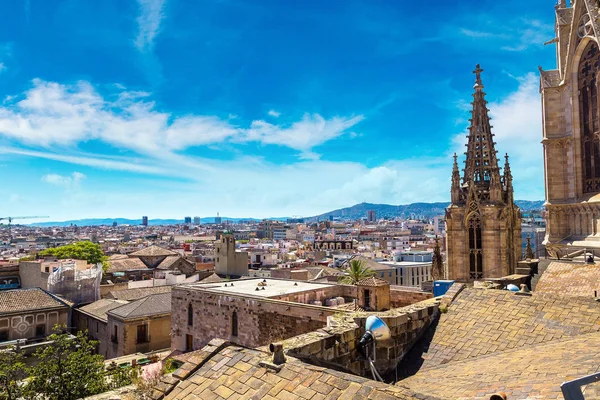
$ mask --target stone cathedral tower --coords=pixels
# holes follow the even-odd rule
[[[540,88],[542,99],[543,136],[547,219],[546,248],[551,256],[563,256],[578,249],[600,249],[600,132],[598,91],[600,83],[600,23],[599,2],[592,0],[572,0],[569,7],[565,0],[559,0],[555,7],[556,17],[555,29],[556,37],[547,43],[556,43],[556,69],[544,71],[540,68]]]
[[[521,232],[520,209],[514,204],[512,178],[507,154],[502,176],[498,163],[481,76],[482,70],[478,64],[475,70],[476,80],[474,90],[464,172],[461,178],[455,153],[452,175],[451,204],[446,210],[447,252],[447,268],[448,278],[463,282],[506,276],[514,273],[517,263],[521,258]]]

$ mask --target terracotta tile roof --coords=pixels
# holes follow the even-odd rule
[[[600,294],[600,264],[581,264],[561,262],[551,262],[545,271],[541,276],[535,288],[535,293],[551,293],[563,296],[588,297],[589,298],[594,296],[594,290]]]
[[[421,355],[423,359],[423,367],[428,367],[513,349],[518,349],[540,343],[576,336],[581,334],[600,331],[600,305],[592,298],[571,298],[545,294],[534,294],[530,296],[522,296],[506,291],[468,288],[459,293],[449,306],[447,313],[441,314],[439,322],[426,346],[426,352]]]
[[[223,281],[224,280],[215,273],[212,273],[212,274],[205,278],[200,280],[200,282],[205,283],[218,283]]]
[[[109,261],[109,266],[108,271],[109,273],[142,270],[149,269],[139,258],[126,258],[124,259],[114,259]]]
[[[179,253],[154,245],[148,247],[129,254],[129,256],[140,257],[146,256],[147,257],[155,257],[166,256],[179,255]]]
[[[164,293],[170,293],[173,286],[155,286],[157,287],[138,288],[132,289],[128,289],[113,291],[109,292],[107,297],[114,299],[131,301],[140,299],[148,296],[153,294]]]
[[[60,307],[70,307],[67,303],[58,297],[39,288],[31,288],[29,289],[20,289],[0,291],[0,315],[32,310],[46,309]]]
[[[500,391],[505,392],[509,399],[553,399],[562,398],[560,387],[562,382],[597,372],[600,353],[600,333],[591,333],[561,340],[556,340],[531,346],[525,346],[509,351],[425,369],[420,371],[415,375],[399,382],[398,385],[426,394],[452,399],[463,398],[488,398],[491,394]],[[584,398],[600,398],[597,384],[587,386]]]
[[[111,310],[107,312],[107,314],[116,316],[124,319],[155,315],[167,314],[171,313],[171,293],[161,293],[148,296]]]
[[[261,361],[270,361],[270,354],[255,350],[232,346],[221,347],[212,352],[205,349],[193,355],[194,363],[189,361],[171,376],[164,377],[152,396],[157,400],[162,398],[164,392],[168,393],[164,398],[168,400],[225,399],[284,399],[288,400],[317,399],[440,399],[434,396],[422,396],[404,387],[390,385],[360,377],[324,368],[311,365],[289,357],[279,371],[260,365]],[[178,376],[184,380],[179,381]]]
[[[113,309],[121,306],[129,302],[123,300],[105,299],[101,299],[97,301],[79,308],[78,310],[87,314],[89,314],[98,319],[102,320],[106,322],[107,320],[107,312]]]
[[[155,268],[160,269],[164,269],[166,270],[173,269],[173,265],[177,262],[180,261],[187,264],[192,268],[195,264],[187,260],[179,255],[175,255],[173,256],[168,256]]]
[[[358,282],[358,285],[361,286],[375,287],[382,286],[389,286],[388,282],[377,278],[373,276],[372,277],[366,278]]]

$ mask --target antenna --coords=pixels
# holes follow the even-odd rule
[[[374,364],[374,360],[376,355],[376,341],[384,341],[391,338],[391,333],[389,328],[383,320],[376,316],[372,315],[367,318],[365,325],[365,329],[366,331],[359,341],[359,346],[358,350],[368,361],[374,380],[378,380],[383,382],[383,379],[376,369]],[[373,361],[367,353],[367,346],[371,343],[373,343]]]

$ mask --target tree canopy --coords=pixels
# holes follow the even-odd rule
[[[98,244],[87,241],[81,241],[75,243],[53,248],[46,249],[39,253],[41,256],[53,256],[59,259],[70,259],[87,260],[88,263],[93,264],[101,263],[105,272],[109,265],[108,258],[104,253]]]
[[[85,332],[78,332],[76,337],[63,332],[66,328],[62,326],[56,326],[53,334],[47,338],[50,344],[37,350],[34,356],[39,361],[35,366],[27,367],[23,361],[23,355],[19,350],[11,349],[0,351],[0,400],[15,400],[19,399],[40,400],[73,400],[97,394],[123,386],[128,385],[139,377],[139,368],[116,368],[109,370],[105,369],[103,356],[95,353],[97,342],[89,339]]]
[[[355,285],[363,279],[373,276],[375,274],[362,260],[355,259],[351,260],[349,268],[346,271],[348,274],[339,278],[339,282],[343,284],[350,284]]]

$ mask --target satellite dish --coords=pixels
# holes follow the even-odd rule
[[[506,288],[508,288],[506,289],[512,292],[518,292],[519,290],[519,289],[516,285],[512,284],[508,284]]]

